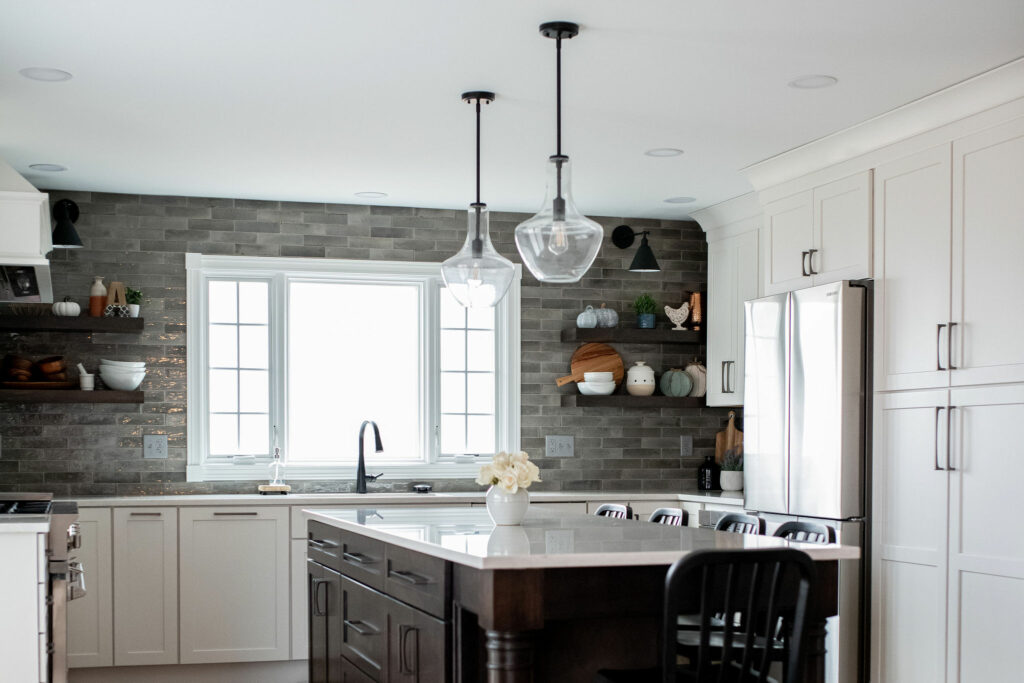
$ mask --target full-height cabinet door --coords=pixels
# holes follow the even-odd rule
[[[874,177],[875,219],[875,385],[876,391],[944,387],[949,383],[948,337],[951,306],[951,194],[950,145],[943,145],[876,168]]]
[[[814,211],[813,192],[809,190],[767,204],[764,208],[764,242],[762,249],[764,256],[764,294],[768,295],[812,286],[812,277],[808,265],[808,256],[814,242]]]
[[[115,666],[137,665],[176,664],[178,660],[178,607],[177,508],[117,508],[113,510],[114,546],[114,661]]]
[[[113,665],[112,578],[111,544],[112,540],[111,508],[80,507],[78,522],[81,530],[82,546],[73,554],[82,564],[87,583],[86,596],[67,603],[68,627],[68,662],[70,668],[87,667],[108,667]]]
[[[948,488],[946,422],[948,416],[947,390],[925,391],[876,395],[874,416],[873,499],[874,511],[872,569],[872,680],[876,683],[942,683],[945,679],[946,637],[946,593]]]
[[[949,604],[949,682],[970,683],[977,681],[1019,681],[1024,669],[1020,618],[1024,611],[1024,535],[1011,520],[1017,509],[1009,503],[1020,497],[1020,482],[1024,480],[1024,448],[1013,434],[1017,426],[1024,424],[1024,384],[955,389],[950,392],[951,416],[950,496]]]
[[[708,333],[707,354],[708,362],[707,403],[711,406],[734,406],[743,404],[744,386],[744,302],[756,298],[758,290],[758,235],[755,230],[723,239],[710,242],[708,246]]]
[[[388,680],[393,683],[431,683],[449,680],[448,654],[450,650],[447,626],[444,622],[394,600],[388,600]]]
[[[829,183],[813,190],[814,232],[813,252],[808,255],[808,267],[815,285],[839,281],[871,277],[872,272],[871,233],[871,171],[865,172]]]
[[[182,507],[179,512],[180,534],[180,641],[181,663],[231,662],[284,660],[289,658],[289,538],[288,509],[284,506],[266,506],[254,507],[225,506],[221,507]]]
[[[959,385],[1024,381],[1024,344],[1021,339],[1024,286],[1024,193],[1021,182],[1024,177],[1024,117],[953,142],[953,315],[951,384]]]
[[[307,617],[308,643],[308,673],[309,683],[328,683],[328,661],[327,652],[328,634],[325,590],[327,581],[325,574],[326,567],[312,561],[306,561],[306,599],[304,604]]]

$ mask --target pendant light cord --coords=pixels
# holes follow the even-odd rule
[[[556,40],[556,155],[562,156],[562,140],[561,117],[561,56],[562,38],[559,36]]]
[[[482,254],[482,242],[480,234],[480,228],[482,208],[481,197],[481,100],[478,96],[475,101],[476,125],[476,201],[474,205],[475,213],[475,237],[472,248],[474,257],[479,258]]]

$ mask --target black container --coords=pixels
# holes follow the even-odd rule
[[[721,490],[720,483],[720,478],[721,468],[714,460],[713,455],[707,455],[704,461],[698,469],[697,478],[697,488],[701,491],[716,491]]]

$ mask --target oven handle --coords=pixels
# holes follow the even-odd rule
[[[87,591],[84,578],[85,573],[80,561],[70,561],[68,564],[68,601],[74,600],[87,596]]]

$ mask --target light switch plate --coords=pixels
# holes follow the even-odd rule
[[[164,459],[168,458],[168,439],[167,435],[144,435],[144,448],[143,457],[146,459]]]
[[[692,435],[680,435],[680,453],[681,457],[693,457],[693,440]]]
[[[554,435],[549,435],[545,437],[546,457],[552,458],[573,457],[574,453],[574,436]]]

